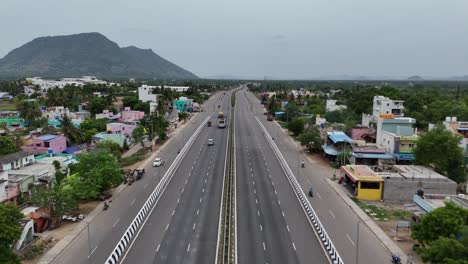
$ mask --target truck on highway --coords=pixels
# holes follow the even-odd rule
[[[224,114],[221,110],[218,114],[218,127],[221,128],[225,128],[226,126],[226,119]]]
[[[226,118],[219,118],[218,121],[218,127],[221,128],[225,128],[226,126]]]

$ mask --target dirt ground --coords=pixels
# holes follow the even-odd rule
[[[47,245],[47,248],[51,248],[62,239],[72,231],[80,222],[63,221],[60,226],[52,230],[48,230],[38,235],[40,236],[42,240],[46,240],[50,238],[53,240]],[[81,203],[78,205],[80,213],[86,216],[88,214],[101,202],[99,201],[91,201],[89,202]],[[33,259],[29,260],[23,260],[22,263],[25,264],[35,264],[39,262],[42,256],[41,254]]]
[[[410,230],[398,230],[398,236],[396,230],[397,220],[390,220],[388,221],[376,221],[380,228],[391,238],[395,241],[395,242],[404,252],[412,254],[413,258],[413,264],[422,264],[423,262],[420,257],[417,253],[413,251],[412,247],[416,243],[410,236]]]

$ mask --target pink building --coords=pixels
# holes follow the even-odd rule
[[[17,204],[17,198],[19,194],[19,189],[17,184],[8,184],[5,189],[5,192],[6,196],[4,201],[2,202],[7,203],[14,203],[16,206]]]
[[[130,109],[130,107],[126,107],[125,106],[124,111],[121,112],[121,121],[125,122],[134,121],[140,120],[144,118],[145,113],[141,111],[135,111]]]
[[[51,149],[54,154],[61,154],[67,147],[66,143],[66,139],[64,136],[52,135],[44,135],[33,139],[33,143],[30,145],[26,145],[22,147],[23,150],[30,153],[39,154],[47,154],[49,149]]]
[[[113,122],[115,123],[108,123],[106,126],[108,134],[109,132],[115,134],[123,134],[123,135],[131,137],[133,131],[136,127],[136,125],[131,124],[119,123]]]

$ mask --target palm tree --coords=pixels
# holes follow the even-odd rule
[[[67,137],[67,141],[71,144],[78,143],[80,143],[82,139],[80,131],[75,127],[74,126],[70,118],[66,115],[62,116],[61,125],[63,134]]]
[[[20,116],[31,124],[31,123],[37,119],[42,116],[42,113],[38,106],[37,106],[35,102],[31,102],[24,100],[20,100],[22,101],[16,101],[15,103],[17,108],[20,112]]]

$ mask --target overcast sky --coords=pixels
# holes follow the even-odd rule
[[[228,76],[282,78],[313,78],[342,75],[391,76],[406,76],[417,75],[438,77],[468,74],[468,0],[258,0],[67,0],[0,0],[0,58],[13,49],[37,37],[88,32],[100,32],[121,46],[135,45],[141,48],[150,48],[163,57],[203,77],[221,75]]]

